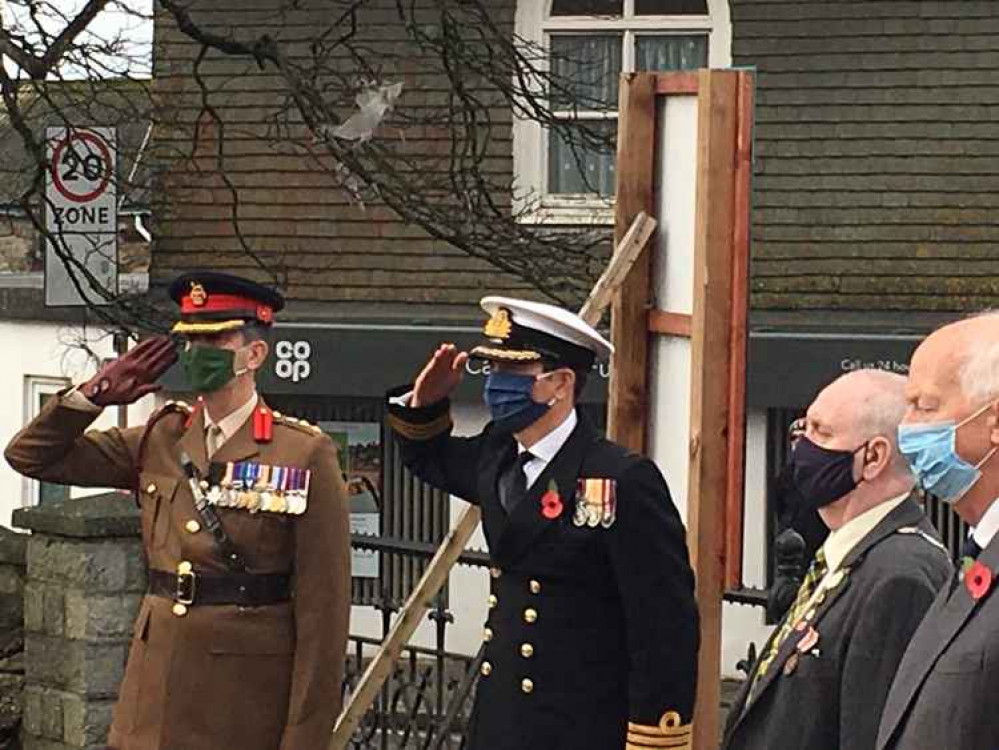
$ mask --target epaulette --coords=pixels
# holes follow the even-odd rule
[[[323,434],[322,429],[317,425],[311,423],[306,420],[285,415],[277,411],[272,411],[275,424],[282,425],[293,428],[311,435],[319,435]]]
[[[187,418],[193,413],[194,409],[190,405],[183,401],[168,400],[147,419],[146,426],[147,430],[162,418],[171,414],[180,414]]]

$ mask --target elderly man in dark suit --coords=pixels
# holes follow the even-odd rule
[[[999,597],[994,592],[999,566],[999,457],[999,316],[993,313],[951,324],[936,331],[919,346],[912,361],[907,392],[909,407],[899,433],[900,445],[924,490],[953,505],[956,512],[974,528],[962,565],[936,599],[910,643],[895,678],[882,717],[877,746],[880,750],[991,750],[999,747],[999,716],[994,699],[999,686]]]
[[[793,446],[792,475],[802,503],[816,509],[831,533],[819,549],[793,603],[763,649],[729,715],[724,747],[728,750],[873,750],[881,707],[910,636],[951,571],[948,556],[911,493],[914,480],[896,444],[897,427],[905,411],[904,377],[867,369],[845,375],[823,390],[808,409],[803,432]]]

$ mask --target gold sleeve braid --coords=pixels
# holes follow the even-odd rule
[[[629,722],[626,746],[626,750],[641,750],[647,748],[670,748],[676,750],[690,750],[692,743],[692,724],[682,724],[682,720],[678,712],[670,711],[664,714],[658,726],[648,726]]]
[[[391,428],[403,437],[413,441],[424,441],[429,440],[446,431],[453,425],[450,414],[446,412],[431,421],[420,423],[410,422],[395,414],[388,414],[388,421]]]

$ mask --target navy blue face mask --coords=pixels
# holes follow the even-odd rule
[[[539,403],[533,400],[532,393],[537,376],[502,372],[491,372],[486,379],[484,389],[484,400],[490,410],[493,429],[510,434],[522,431],[546,414],[550,407],[548,403]]]

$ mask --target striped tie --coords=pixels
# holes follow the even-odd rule
[[[808,572],[799,589],[795,600],[782,622],[776,636],[772,640],[768,649],[760,658],[753,676],[749,696],[751,701],[759,684],[779,652],[781,646],[798,621],[805,613],[808,605],[819,583],[829,571],[824,551],[821,547],[817,552]]]

